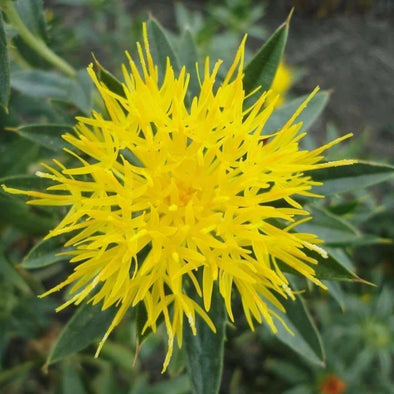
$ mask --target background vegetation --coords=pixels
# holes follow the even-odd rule
[[[151,11],[155,18],[163,23],[174,47],[181,47],[183,30],[187,27],[194,37],[199,54],[230,61],[245,31],[250,36],[248,57],[287,16],[291,2],[263,2],[243,0],[228,0],[205,2],[138,2],[94,0],[61,0],[41,1],[16,0],[15,4],[26,25],[61,57],[78,70],[73,80],[54,71],[53,67],[27,45],[4,17],[4,23],[9,52],[12,95],[6,108],[0,107],[0,179],[34,173],[39,167],[38,163],[58,154],[55,135],[72,127],[76,115],[90,112],[95,99],[84,69],[92,60],[91,53],[116,76],[125,60],[124,49],[135,52],[135,42],[140,39],[141,23]],[[228,327],[221,393],[320,393],[329,394],[352,393],[393,393],[394,319],[394,299],[392,253],[393,224],[391,215],[394,205],[391,183],[386,182],[372,189],[355,190],[339,197],[333,194],[324,205],[337,221],[345,220],[351,227],[334,227],[329,231],[314,228],[341,262],[374,286],[363,283],[330,282],[330,295],[312,287],[304,294],[313,320],[319,329],[326,353],[319,354],[302,335],[297,343],[275,338],[264,325],[252,334],[244,323]],[[69,309],[57,314],[53,310],[61,303],[62,293],[39,300],[36,295],[56,284],[69,268],[61,261],[54,263],[53,245],[41,245],[32,250],[63,213],[40,208],[28,209],[22,200],[14,200],[0,191],[0,391],[4,393],[62,393],[66,394],[101,393],[190,393],[190,384],[184,370],[183,352],[175,353],[167,375],[160,375],[163,354],[164,332],[148,338],[135,361],[137,349],[135,325],[127,318],[108,340],[99,359],[93,359],[96,343],[65,358],[58,352],[48,363],[47,359],[60,333],[74,311]],[[381,20],[383,24],[393,16],[390,1],[314,2],[294,1],[296,8],[295,26],[310,20],[315,29],[328,17]],[[384,114],[382,124],[365,118],[363,127],[359,118],[354,140],[331,150],[329,159],[349,157],[390,162],[388,145],[394,124]],[[302,37],[304,47],[296,50],[297,43],[290,38],[288,62],[296,58],[292,68],[293,88],[287,95],[288,102],[297,95],[307,93],[311,86],[308,56],[295,58],[298,52],[319,51],[312,31],[309,38]],[[317,132],[307,142],[311,147],[319,140],[331,139],[347,131],[349,118],[341,117],[335,107],[331,107],[327,114],[311,128]],[[334,98],[344,106],[341,111],[351,111],[352,103],[344,102],[334,92]],[[384,68],[369,73],[373,81],[386,72]],[[388,86],[378,85],[373,88],[384,95]],[[335,49],[326,63],[335,62]],[[319,106],[321,111],[328,98],[327,93]],[[384,64],[388,56],[384,52],[379,54]],[[379,179],[384,180],[388,176],[382,172]],[[376,101],[367,104],[374,110]]]

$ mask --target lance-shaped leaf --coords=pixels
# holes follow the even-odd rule
[[[0,279],[3,283],[7,282],[7,284],[11,284],[20,290],[22,293],[30,295],[32,292],[29,286],[23,277],[7,258],[4,253],[2,245],[0,245]]]
[[[20,229],[26,233],[33,234],[37,234],[41,235],[47,232],[56,225],[56,220],[51,212],[44,208],[26,205],[25,201],[29,198],[28,197],[12,195],[6,192],[0,187],[0,223],[10,224]],[[17,176],[13,177],[8,177],[0,179],[0,185],[5,185],[9,187],[27,190],[42,190],[50,184],[47,179],[40,178],[33,176]]]
[[[90,79],[85,70],[79,70],[74,78],[65,77],[56,73],[40,70],[29,70],[27,71],[18,71],[11,74],[11,87],[20,92],[32,97],[57,100],[72,104],[85,113],[89,113],[92,105],[91,93],[92,91],[92,85]]]
[[[344,219],[337,216],[324,209],[313,206],[309,208],[312,214],[312,220],[301,224],[297,227],[297,231],[300,232],[312,234],[316,234],[320,239],[324,240],[325,244],[332,245],[343,245],[355,241],[361,237],[361,233]]]
[[[87,392],[84,387],[81,377],[78,370],[78,364],[76,365],[70,361],[62,364],[62,394],[86,394]]]
[[[3,25],[3,21],[1,11],[0,14],[0,105],[6,109],[7,109],[9,99],[10,89],[10,84],[9,63],[7,49],[7,43]]]
[[[103,337],[115,315],[117,309],[113,307],[103,310],[101,309],[101,305],[93,305],[85,303],[86,304],[81,305],[66,325],[60,334],[57,341],[48,358],[45,365],[46,367],[64,358],[85,348],[101,337]]]
[[[5,185],[8,187],[15,188],[23,190],[33,190],[42,191],[53,184],[53,181],[46,178],[39,177],[31,175],[19,175],[17,176],[12,176],[0,178],[0,185]],[[28,200],[28,197],[17,196],[17,198],[24,200]],[[0,188],[0,192],[4,192],[2,188]]]
[[[60,137],[64,134],[68,132],[72,132],[73,130],[72,126],[68,125],[52,124],[41,125],[35,124],[31,124],[33,125],[21,126],[16,129],[16,133],[25,138],[49,149],[55,151],[60,151],[68,144]]]
[[[67,260],[70,258],[68,255],[60,254],[70,250],[73,248],[66,248],[62,247],[63,244],[62,237],[55,237],[57,238],[52,238],[38,242],[29,252],[25,257],[22,262],[22,266],[26,269],[35,269],[44,267],[58,262]]]
[[[275,310],[287,326],[291,331],[291,334],[279,321],[276,325],[278,331],[275,336],[282,342],[306,359],[313,363],[323,367],[325,364],[325,355],[321,338],[319,333],[301,296],[297,296],[294,301],[289,299],[281,302],[287,313],[283,313],[276,309]],[[266,326],[261,326],[260,330],[266,330]]]
[[[274,33],[258,51],[249,64],[245,67],[244,74],[244,88],[247,95],[249,93],[259,86],[261,86],[261,91],[269,90],[276,74],[286,43],[289,29],[289,23],[291,15],[290,14],[288,20],[277,29]]]
[[[19,0],[14,2],[16,10],[27,29],[39,40],[46,42],[48,42],[47,28],[44,14],[43,1],[41,0]],[[13,43],[21,56],[31,64],[36,67],[42,67],[45,63],[42,57],[25,42],[20,35],[16,35],[13,40]]]
[[[188,98],[190,101],[193,97],[198,95],[200,91],[200,87],[197,74],[196,65],[198,61],[198,57],[196,45],[192,35],[189,30],[185,30],[181,38],[179,46],[179,51],[180,63],[186,67],[186,69],[190,75],[190,81],[188,87]]]
[[[214,333],[204,321],[200,318],[196,320],[196,335],[194,336],[187,321],[184,324],[184,347],[186,355],[187,367],[194,394],[217,394],[220,386],[223,364],[224,341],[226,316],[224,302],[218,290],[215,286],[212,294],[212,306],[209,314],[218,332]]]
[[[346,304],[346,296],[339,283],[338,282],[330,281],[323,281],[324,285],[327,286],[328,292],[328,293],[338,304],[342,310],[343,311],[345,310]]]
[[[39,146],[23,139],[17,138],[13,138],[8,141],[1,140],[0,169],[0,177],[8,177],[26,173],[29,166],[34,162],[38,160],[40,151]]]
[[[99,80],[111,91],[122,97],[125,97],[125,93],[121,82],[111,73],[100,64],[97,59],[93,56],[95,64],[97,68],[97,75]]]
[[[319,253],[312,251],[308,251],[308,255],[313,258],[318,262],[317,265],[313,265],[317,278],[321,280],[349,281],[356,281],[365,283],[365,281],[361,279],[350,269],[345,266],[342,261],[329,254],[326,258],[322,257]],[[279,266],[282,271],[289,273],[294,275],[304,277],[299,272],[288,266],[279,261]]]
[[[169,58],[173,69],[176,75],[180,72],[179,62],[175,53],[171,45],[170,41],[161,25],[157,21],[153,19],[149,19],[147,26],[147,30],[149,39],[150,51],[152,55],[154,62],[158,67],[160,78],[162,80],[166,68],[167,58]]]
[[[30,31],[36,36],[41,37],[39,38],[47,42],[47,30],[44,13],[43,4],[43,0],[20,0],[15,2],[15,7],[19,15],[23,22]]]
[[[372,162],[364,161],[358,161],[357,163],[350,165],[333,167],[316,170],[311,173],[312,178],[316,181],[323,182],[323,186],[317,186],[313,188],[313,193],[314,192],[327,196],[348,192],[358,189],[362,189],[387,180],[393,177],[394,173],[394,166]]]
[[[308,252],[308,255],[316,259],[319,262],[315,268],[316,276],[321,280],[349,281],[354,281],[365,282],[357,276],[353,271],[345,266],[342,260],[338,259],[331,254],[328,254],[327,258],[322,257],[319,253],[315,252]]]
[[[264,133],[269,134],[281,129],[287,121],[307,98],[308,94],[304,96],[299,97],[280,107],[275,110],[267,121],[264,127]],[[300,114],[295,121],[303,123],[300,132],[302,132],[308,129],[318,117],[328,102],[329,97],[329,93],[325,91],[320,91],[310,101],[304,110]]]

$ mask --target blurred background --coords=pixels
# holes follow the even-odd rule
[[[276,0],[164,1],[44,0],[46,33],[50,47],[79,70],[92,62],[92,52],[104,67],[119,76],[125,49],[135,54],[135,42],[141,37],[141,23],[151,15],[165,27],[175,47],[185,27],[192,32],[201,58],[208,54],[213,60],[220,58],[230,62],[244,34],[248,33],[248,57],[259,47],[287,17],[291,9],[295,8],[284,58],[288,82],[283,93],[286,100],[308,93],[317,85],[330,92],[330,100],[322,114],[310,129],[310,146],[349,132],[355,133],[352,141],[335,148],[329,158],[345,157],[369,159],[392,164],[394,125],[394,0]],[[332,296],[311,288],[307,296],[313,317],[321,332],[326,351],[325,366],[304,358],[281,343],[264,327],[251,334],[243,321],[236,327],[229,326],[221,393],[285,393],[290,394],[393,393],[394,322],[393,247],[388,241],[394,234],[392,219],[394,203],[392,184],[384,183],[369,192],[356,192],[342,200],[331,201],[335,213],[344,216],[359,228],[386,241],[376,244],[354,245],[345,251],[349,263],[362,278],[377,285],[341,283],[331,289]],[[4,263],[0,270],[0,392],[8,394],[62,393],[66,394],[103,393],[190,393],[190,386],[184,373],[182,353],[176,353],[167,375],[160,375],[163,353],[164,333],[149,338],[133,367],[136,346],[134,329],[126,322],[119,326],[103,349],[100,359],[94,359],[94,345],[79,354],[52,366],[45,373],[41,368],[62,327],[71,315],[72,310],[56,314],[52,310],[60,303],[61,295],[38,300],[35,296],[48,287],[60,270],[54,266],[29,272],[22,269],[13,271]],[[1,131],[28,122],[50,120],[53,114],[48,106],[43,112],[41,100],[31,102],[14,86],[9,113],[0,113]],[[8,228],[6,219],[1,227],[3,241],[1,255],[17,264],[40,237],[16,234]],[[20,61],[30,67],[49,68],[46,64],[14,37],[13,43],[21,53]],[[0,149],[4,161],[7,154],[4,143]]]

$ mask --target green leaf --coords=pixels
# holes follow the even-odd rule
[[[13,176],[25,173],[31,164],[39,158],[39,146],[23,139],[21,139],[16,136],[10,136],[13,137],[9,142],[1,141],[0,146],[0,176]]]
[[[312,191],[323,195],[328,196],[352,191],[358,189],[362,189],[390,179],[394,173],[394,166],[372,162],[364,161],[358,161],[357,163],[350,165],[332,167],[316,170],[310,173],[314,181],[324,182],[323,186],[315,186]]]
[[[343,216],[341,215],[346,215],[355,211],[356,208],[360,205],[360,201],[358,200],[352,200],[348,201],[342,201],[341,202],[334,205],[331,205],[326,208],[333,214]]]
[[[9,100],[10,90],[10,84],[9,63],[7,49],[7,43],[3,25],[3,21],[1,11],[0,13],[0,105],[7,110]]]
[[[70,125],[52,124],[38,125],[40,124],[31,124],[33,125],[21,126],[15,130],[17,134],[25,138],[49,149],[55,151],[61,151],[67,144],[62,138],[61,136],[68,132],[72,133],[73,129]]]
[[[312,214],[312,220],[301,224],[296,227],[298,232],[315,234],[328,245],[345,245],[352,242],[361,237],[361,233],[343,218],[338,217],[324,209],[313,206],[309,208]]]
[[[323,245],[324,248],[328,253],[331,256],[335,259],[344,267],[349,271],[354,271],[355,269],[354,265],[352,261],[349,256],[344,249],[339,247],[339,248],[327,246],[328,245]]]
[[[101,353],[106,360],[110,361],[112,365],[118,369],[122,369],[128,372],[131,372],[135,356],[131,350],[131,348],[126,348],[123,344],[111,342],[112,341],[107,340],[104,347],[102,348]]]
[[[303,102],[307,99],[309,95],[304,95],[306,96],[299,97],[280,107],[275,110],[267,121],[264,127],[264,133],[269,134],[281,129]],[[296,119],[297,123],[302,122],[303,124],[300,130],[302,132],[308,129],[318,117],[328,102],[329,97],[329,93],[325,91],[320,91],[311,100],[306,107]]]
[[[44,13],[43,4],[43,0],[18,0],[14,2],[17,11],[20,17],[27,28],[36,36],[40,37],[42,40],[47,41],[47,30]]]
[[[194,96],[198,96],[200,89],[200,85],[198,79],[196,68],[196,64],[198,61],[198,57],[196,45],[192,35],[189,30],[185,30],[183,34],[179,45],[179,49],[180,63],[185,66],[187,71],[190,75],[190,80],[189,84],[188,89],[189,100],[191,101]]]
[[[345,301],[346,297],[339,283],[338,282],[328,281],[321,281],[327,286],[329,295],[333,297],[333,298],[338,304],[342,310],[343,312],[345,309]]]
[[[61,360],[70,355],[84,349],[99,338],[103,337],[114,317],[116,312],[116,308],[112,307],[105,310],[101,310],[101,306],[84,303],[78,309],[66,325],[60,334],[57,341],[46,362],[46,366],[47,366]]]
[[[308,255],[318,261],[317,265],[313,265],[316,275],[319,280],[351,281],[365,282],[356,275],[356,274],[349,269],[339,260],[332,256],[333,255],[328,254],[327,258],[323,258],[319,253],[312,251],[308,251]],[[295,270],[287,265],[279,261],[279,266],[281,271],[293,274],[294,275],[303,277],[304,275]]]
[[[2,247],[0,247],[0,279],[2,282],[7,280],[7,284],[11,284],[20,290],[22,293],[31,295],[32,292],[25,280],[15,267],[11,263],[6,257]]]
[[[43,240],[37,243],[29,252],[25,257],[22,262],[22,267],[26,269],[35,269],[45,267],[52,264],[62,261],[66,261],[71,257],[57,254],[72,250],[72,248],[66,248],[62,247],[62,242],[58,237],[54,238],[51,238],[47,240]]]
[[[159,72],[160,80],[162,80],[166,69],[167,57],[169,58],[173,69],[176,76],[180,70],[178,59],[171,45],[169,40],[162,27],[157,21],[153,19],[149,19],[147,25],[147,29],[150,48],[150,51],[155,64],[157,64]]]
[[[323,367],[325,364],[325,356],[322,341],[319,333],[301,296],[297,296],[294,301],[288,299],[281,302],[287,313],[283,313],[276,309],[275,310],[288,327],[293,332],[294,336],[280,323],[276,324],[277,330],[276,337],[282,342],[288,346],[300,355],[311,362],[319,365]]]
[[[244,73],[244,84],[245,94],[249,93],[259,86],[261,86],[261,91],[263,92],[269,90],[273,81],[281,59],[286,44],[289,27],[289,19],[283,24],[281,25],[259,50],[250,62],[245,68]]]
[[[186,375],[181,375],[169,380],[156,383],[145,389],[144,394],[158,394],[162,393],[181,394],[185,394],[190,392],[190,383]]]
[[[42,207],[30,206],[25,203],[29,197],[13,195],[6,192],[0,186],[0,223],[13,225],[26,233],[41,235],[47,233],[50,229],[55,227],[56,221],[52,213],[48,210]],[[32,176],[17,176],[13,177],[0,178],[0,185],[4,184],[9,187],[18,188],[26,190],[42,190],[44,185],[48,185],[48,180]]]
[[[216,334],[212,331],[202,318],[196,319],[196,325],[197,335],[193,335],[190,327],[186,321],[184,324],[184,347],[186,355],[187,367],[194,394],[217,394],[220,386],[223,364],[224,340],[225,333],[226,313],[223,299],[219,293],[217,287],[214,287],[212,298],[212,306],[209,314],[216,328]]]
[[[48,43],[47,29],[46,25],[42,0],[18,0],[14,2],[16,10],[27,29],[38,39]],[[37,68],[42,67],[47,64],[39,54],[34,50],[22,39],[20,35],[13,38],[13,43],[17,49],[18,53],[30,64]]]
[[[122,83],[111,73],[101,65],[95,57],[93,57],[94,59],[95,64],[98,70],[97,73],[98,79],[112,92],[122,97],[126,97]]]
[[[291,361],[291,359],[288,361],[273,358],[269,358],[266,363],[267,371],[273,372],[281,381],[290,383],[292,387],[293,385],[299,384],[308,380],[309,378],[308,370],[304,369],[303,365],[297,364]]]
[[[18,71],[11,74],[11,86],[16,90],[31,97],[49,99],[54,99],[75,105],[78,108],[85,113],[89,113],[92,105],[91,98],[92,85],[88,75],[85,70],[79,70],[74,78],[66,77],[53,72],[38,70],[30,70],[26,71]]]
[[[349,281],[355,281],[362,282],[363,280],[358,277],[353,271],[349,269],[343,264],[341,260],[336,259],[333,255],[329,254],[327,258],[323,258],[321,255],[316,252],[310,252],[309,250],[308,255],[317,260],[318,262],[317,266],[315,267],[316,277],[321,280]]]
[[[63,364],[62,369],[62,394],[85,394],[87,393],[85,389],[80,375],[77,370],[75,363],[68,362]]]

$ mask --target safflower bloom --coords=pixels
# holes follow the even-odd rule
[[[312,151],[300,150],[299,143],[306,133],[298,133],[301,126],[295,120],[314,93],[300,107],[281,129],[261,136],[265,123],[273,111],[275,102],[266,105],[267,92],[259,93],[255,103],[246,108],[243,84],[244,52],[245,39],[241,42],[234,61],[220,86],[215,86],[220,60],[211,68],[207,57],[200,81],[200,92],[189,107],[184,103],[190,77],[184,67],[176,76],[168,58],[162,83],[150,52],[146,28],[144,24],[144,44],[137,44],[141,72],[129,54],[129,69],[122,66],[124,97],[112,92],[97,77],[91,65],[88,70],[107,108],[108,118],[96,112],[90,117],[79,117],[74,134],[67,133],[63,137],[73,149],[64,149],[80,163],[72,169],[55,160],[52,166],[43,163],[48,172],[37,172],[38,176],[50,179],[55,183],[44,192],[19,190],[3,186],[7,192],[32,196],[31,205],[69,206],[68,214],[46,238],[70,233],[70,238],[64,246],[72,246],[70,263],[77,265],[67,279],[43,295],[51,294],[72,283],[70,299],[56,310],[87,300],[93,304],[102,303],[102,309],[117,305],[117,312],[97,351],[130,307],[143,303],[147,313],[144,330],[150,328],[155,332],[159,317],[164,320],[168,336],[168,349],[163,369],[167,367],[173,349],[174,337],[182,345],[183,320],[185,315],[192,331],[196,332],[195,322],[197,314],[215,331],[209,315],[213,285],[217,283],[230,320],[234,320],[231,304],[232,293],[239,293],[247,321],[253,330],[254,321],[265,322],[275,331],[274,317],[279,318],[270,305],[284,311],[279,298],[295,298],[287,280],[279,268],[278,261],[292,268],[319,286],[325,287],[315,276],[314,265],[318,262],[307,254],[311,249],[325,255],[325,251],[317,246],[321,242],[314,234],[298,233],[292,230],[312,216],[295,200],[295,196],[321,197],[309,191],[316,183],[304,172],[324,167],[352,163],[348,161],[322,163],[322,152],[348,136],[343,137]],[[184,290],[187,281],[202,300],[203,308]],[[278,227],[273,220],[284,224]]]

